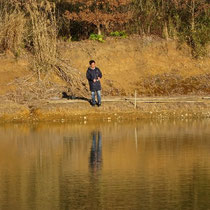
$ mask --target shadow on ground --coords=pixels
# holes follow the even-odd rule
[[[62,98],[64,98],[70,100],[81,100],[89,102],[91,105],[91,100],[85,97],[78,97],[73,95],[69,95],[65,92],[62,92]]]

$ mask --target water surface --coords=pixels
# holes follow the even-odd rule
[[[121,123],[96,123],[86,124],[82,123],[74,124],[9,124],[0,126],[0,210],[41,209],[48,210],[55,209],[162,209],[210,209],[210,120],[192,120],[190,121],[145,121]]]

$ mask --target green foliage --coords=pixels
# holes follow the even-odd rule
[[[203,18],[201,23],[198,24],[195,31],[193,32],[192,33],[192,38],[193,46],[192,44],[193,52],[194,57],[202,57],[206,55],[207,53],[206,47],[210,42],[210,35],[209,37],[210,31],[210,17],[206,17],[208,18]]]
[[[100,35],[92,33],[89,38],[91,40],[93,40],[101,42],[105,42],[104,37],[103,35]]]
[[[206,34],[201,30],[197,30],[197,31],[192,33],[191,36],[191,42],[190,44],[193,50],[192,53],[193,57],[197,58],[200,57],[204,57],[206,54],[206,46],[209,41],[209,35],[208,37],[204,35]]]
[[[178,32],[178,37],[179,41],[184,42],[185,42],[191,47],[192,51],[192,56],[195,58],[203,57],[206,56],[207,52],[206,48],[207,46],[210,42],[210,35],[209,37],[210,31],[210,18],[208,17],[204,18],[204,16],[197,24],[195,30],[193,30],[185,25],[181,27],[179,34]]]
[[[71,42],[72,40],[71,35],[70,37],[64,36],[62,37],[61,37],[64,42]]]
[[[110,35],[116,37],[126,38],[127,36],[126,32],[124,31],[113,31],[115,32],[111,32]]]

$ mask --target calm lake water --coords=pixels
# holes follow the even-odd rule
[[[119,123],[108,123],[46,124],[16,124],[0,126],[0,210],[24,210],[41,209],[45,210],[70,209],[159,209],[190,209],[205,209],[210,209],[210,119],[181,121],[146,121]]]

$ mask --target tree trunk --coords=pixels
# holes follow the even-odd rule
[[[104,26],[105,26],[106,32],[110,32],[109,26],[109,22],[106,22]]]
[[[97,25],[98,35],[101,35],[101,25],[99,24]]]
[[[150,35],[151,33],[151,24],[149,24],[147,28],[147,34]]]
[[[191,3],[191,12],[192,16],[191,23],[191,30],[194,31],[195,29],[195,0],[192,0]]]
[[[168,28],[167,23],[168,22],[164,21],[163,32],[163,34],[166,40],[170,39],[169,38]]]

